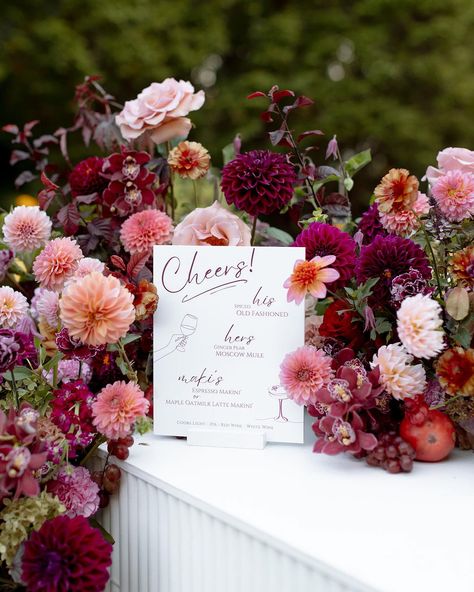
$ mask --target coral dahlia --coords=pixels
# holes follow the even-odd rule
[[[222,178],[221,187],[228,204],[234,204],[238,209],[246,212],[252,216],[266,215],[279,210],[289,202],[293,195],[293,189],[297,179],[295,170],[284,155],[265,150],[255,150],[241,154],[225,165],[222,171]]]
[[[308,293],[315,298],[326,298],[327,290],[326,284],[333,282],[339,278],[339,272],[328,266],[334,263],[336,257],[333,255],[328,255],[324,257],[317,256],[309,261],[304,260],[296,262],[291,276],[284,282],[283,286],[288,289],[287,296],[288,303],[294,300],[298,305],[303,301]]]
[[[145,210],[136,213],[129,217],[122,225],[120,235],[121,241],[124,246],[125,250],[131,253],[150,253],[155,245],[160,245],[166,243],[171,239],[172,227],[172,219],[166,214],[158,210]]]
[[[28,303],[26,298],[24,295],[8,286],[2,286],[0,289],[0,328],[14,328],[22,318],[26,315],[28,308]]]
[[[382,179],[378,186],[375,188],[374,192],[379,212],[386,213],[393,211],[408,210],[412,208],[418,196],[418,191],[419,183],[417,178],[409,173],[407,169],[391,169]]]
[[[461,347],[455,347],[449,349],[439,357],[436,367],[436,373],[440,383],[447,393],[454,396],[460,394],[466,396],[474,396],[474,348],[465,349]]]
[[[87,345],[96,346],[111,343],[116,343],[120,338],[124,337],[135,318],[133,303],[133,295],[113,276],[106,277],[96,271],[73,283],[64,290],[60,303],[60,317],[70,336],[80,340]]]
[[[205,176],[210,166],[210,156],[208,151],[200,143],[187,141],[182,141],[168,154],[168,163],[171,169],[183,178],[187,178],[195,180]]]
[[[474,245],[471,245],[453,254],[450,259],[449,264],[449,271],[454,280],[458,282],[462,285],[468,288],[474,288]]]

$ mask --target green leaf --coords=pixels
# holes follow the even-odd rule
[[[225,146],[222,150],[223,159],[223,163],[224,165],[235,158],[235,150],[234,145],[235,144],[231,143]]]
[[[89,518],[90,525],[100,531],[106,541],[113,545],[115,544],[115,541],[111,534],[94,518]]]
[[[125,346],[141,338],[141,335],[139,334],[129,333],[131,334],[128,334],[122,339],[121,340],[122,345]]]
[[[345,164],[345,169],[349,177],[353,177],[356,173],[364,167],[371,162],[372,158],[370,149],[368,149],[358,153],[349,159]]]
[[[50,360],[43,365],[44,370],[47,372],[53,368],[62,358],[63,357],[61,353],[57,352]]]
[[[115,362],[121,371],[123,375],[128,376],[129,372],[129,368],[124,360],[120,357],[118,357]]]
[[[339,176],[335,175],[330,175],[322,179],[318,180],[313,183],[312,185],[315,192],[316,192],[322,187],[326,184],[330,182],[338,182],[339,180]]]
[[[266,231],[267,235],[285,244],[286,245],[290,245],[293,241],[293,237],[286,232],[278,228],[274,227],[269,227]]]
[[[354,184],[354,182],[352,178],[348,177],[346,177],[343,182],[345,189],[349,192],[353,188]]]
[[[472,336],[468,328],[464,326],[459,326],[457,333],[453,335],[453,339],[461,346],[467,349],[470,347],[471,340]]]

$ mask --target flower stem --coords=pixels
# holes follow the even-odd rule
[[[138,383],[138,377],[134,369],[133,370],[133,365],[129,358],[128,357],[124,346],[120,340],[117,344],[120,354],[123,360],[128,367],[128,370],[127,377],[137,383]]]
[[[197,184],[195,180],[193,180],[192,183],[193,183],[194,195],[195,207],[197,208],[199,207],[198,198]]]
[[[83,467],[86,463],[103,443],[106,442],[106,438],[103,436],[99,436],[94,442],[86,454],[80,462],[79,464]]]
[[[19,397],[13,370],[10,371],[12,383],[12,389],[16,408],[19,409]]]
[[[257,218],[257,216],[254,216],[252,227],[251,236],[251,245],[253,246],[254,244],[256,232]]]
[[[443,295],[441,283],[439,272],[435,255],[431,244],[430,237],[424,225],[420,219],[420,223],[427,245],[428,249],[430,253],[433,265],[433,269],[435,274],[440,299]]]
[[[78,376],[78,380],[81,379],[82,370],[82,366],[83,362],[81,361],[79,361],[79,367]]]
[[[170,169],[169,184],[169,196],[171,204],[171,217],[174,222],[175,214],[174,186],[173,179],[173,173]],[[166,144],[166,152],[168,156],[171,151],[171,143],[168,141]],[[166,195],[165,198],[165,213],[167,213],[166,200]]]

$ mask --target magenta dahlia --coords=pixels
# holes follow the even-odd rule
[[[372,278],[379,278],[373,289],[372,305],[387,305],[391,299],[391,288],[393,279],[412,270],[417,270],[423,279],[430,279],[432,273],[427,256],[421,248],[411,240],[394,235],[380,236],[375,237],[372,243],[363,247],[356,268],[356,276],[358,283],[362,283]]]
[[[371,243],[375,236],[379,235],[386,236],[387,232],[383,227],[381,222],[377,204],[373,203],[363,214],[358,225],[358,230],[362,232],[363,236],[363,244],[365,245]]]
[[[234,204],[238,209],[246,212],[252,216],[267,215],[284,207],[292,198],[294,185],[297,179],[295,170],[284,155],[265,150],[255,150],[239,155],[223,167],[221,187],[228,204]]]
[[[102,592],[109,578],[108,568],[111,564],[112,545],[105,540],[99,530],[91,527],[87,519],[81,516],[70,518],[66,516],[60,516],[45,522],[39,530],[33,532],[25,543],[22,561],[22,579],[30,592]]]
[[[356,244],[350,235],[327,223],[314,222],[301,232],[296,238],[291,246],[306,247],[306,259],[310,260],[317,256],[323,257],[329,255],[333,255],[337,258],[331,265],[332,268],[339,272],[339,279],[326,285],[332,290],[345,285],[353,275],[356,259],[355,254]]]
[[[86,159],[80,162],[74,167],[69,176],[69,183],[71,188],[71,192],[74,197],[82,195],[89,195],[95,193],[101,193],[108,183],[108,180],[101,176],[104,159],[99,157],[94,156]]]

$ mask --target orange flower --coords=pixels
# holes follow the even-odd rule
[[[437,363],[436,372],[440,383],[447,393],[454,396],[460,394],[464,396],[474,396],[474,349],[470,348],[466,350],[461,347],[455,347],[448,350],[441,355]]]
[[[287,298],[288,302],[295,301],[297,305],[303,301],[307,293],[309,293],[316,298],[324,298],[327,293],[327,288],[325,284],[330,283],[338,279],[340,274],[337,270],[327,267],[336,261],[335,255],[328,255],[323,257],[317,256],[309,261],[303,260],[296,261],[292,275],[284,282],[284,287],[288,289]]]
[[[392,212],[402,210],[411,210],[417,199],[419,183],[417,178],[409,173],[407,169],[391,169],[382,179],[378,186],[376,187],[374,192],[379,212],[384,213]]]
[[[168,159],[168,163],[171,169],[183,178],[188,178],[195,180],[205,176],[210,166],[210,156],[207,150],[199,143],[195,142],[183,141],[169,153]]]
[[[466,287],[474,287],[474,246],[469,246],[451,256],[449,270],[453,278],[462,285]]]
[[[63,324],[68,330],[70,335],[88,345],[94,346],[117,342],[120,338],[124,337],[135,318],[135,310],[133,304],[133,295],[113,276],[106,277],[97,271],[92,273],[78,280],[66,288],[60,301],[60,318]]]

